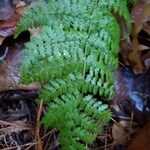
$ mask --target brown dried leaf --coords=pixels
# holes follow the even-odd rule
[[[16,6],[15,12],[21,15],[22,15],[24,11],[24,7],[26,6],[25,2],[21,1],[19,1],[19,2]]]
[[[145,3],[143,4],[144,3],[140,4],[142,3],[138,4],[138,7],[135,7],[133,10],[133,12],[140,12],[137,10],[141,9],[140,13],[141,12],[135,20],[134,18],[134,23],[132,31],[132,36],[133,40],[132,43],[133,51],[140,50],[141,50],[141,48],[138,41],[137,37],[139,32],[141,31],[143,24],[144,23],[146,19],[150,18],[150,12],[149,14],[150,8],[150,4]],[[133,13],[132,13],[133,15],[135,14]],[[142,4],[142,8],[141,6]]]
[[[24,11],[24,7],[19,7],[17,8],[16,8],[15,12],[21,15],[22,15]]]
[[[149,41],[148,37],[139,37],[139,33],[140,35],[142,30],[143,31],[147,33],[149,36],[150,26],[148,22],[150,18],[150,12],[149,14],[150,6],[150,1],[140,0],[139,0],[136,6],[133,8],[132,13],[132,19],[134,24],[133,25],[131,37],[132,37],[132,42],[130,42],[126,40],[122,40],[121,45],[121,55],[122,61],[123,63],[132,67],[134,71],[134,73],[138,74],[146,72],[149,68],[149,62],[148,58],[149,54],[146,58],[144,53],[142,51],[145,50],[149,49],[148,45]],[[142,39],[142,43],[141,41]],[[144,54],[144,57],[143,55]],[[146,59],[143,59],[144,58]]]
[[[12,43],[12,46],[6,48],[10,49],[8,51],[7,57],[6,58],[5,61],[3,57],[4,56],[0,57],[1,61],[0,59],[0,91],[11,90],[17,89],[18,90],[35,90],[40,88],[40,83],[34,83],[30,85],[23,85],[19,83],[20,76],[19,73],[19,67],[22,56],[22,49],[24,44],[23,40],[22,43]],[[5,38],[14,34],[16,26],[19,20],[19,19],[23,12],[25,5],[26,4],[22,1],[19,1],[18,5],[16,5],[16,7],[14,15],[9,19],[5,21],[0,21],[0,46]],[[33,34],[35,34],[34,31]]]
[[[150,123],[148,123],[142,128],[144,129],[141,129],[130,144],[129,143],[128,150],[150,150],[150,141],[149,143],[150,139]]]
[[[0,37],[0,45],[1,45],[5,38],[1,36]]]
[[[18,23],[20,16],[20,14],[16,13],[11,17],[11,18],[5,21],[0,21],[0,36],[5,37],[3,38],[13,35],[15,31],[16,25]]]
[[[133,50],[134,51],[130,51],[128,54],[128,58],[127,59],[130,63],[130,64],[133,68],[135,74],[140,74],[145,72],[146,71],[145,68],[144,63],[141,58],[142,51],[141,53],[141,51],[137,51]],[[140,45],[139,46],[140,48]]]
[[[19,2],[16,6],[16,8],[23,7],[27,6],[26,5],[25,2],[21,1],[19,1]]]
[[[14,10],[15,6],[12,1],[10,1],[6,0],[8,1],[4,0],[0,2],[0,20],[7,20],[14,14]]]
[[[40,83],[34,83],[30,85],[23,85],[19,83],[20,77],[19,72],[20,72],[19,68],[23,53],[23,51],[22,51],[24,43],[22,42],[18,42],[20,43],[14,43],[12,46],[8,47],[8,52],[6,58],[6,59],[1,62],[0,63],[0,91],[11,90],[36,90],[40,88]]]
[[[26,5],[23,1],[19,1],[19,2],[16,6],[16,8],[14,4],[11,4],[13,8],[13,13],[12,11],[11,15],[8,15],[11,17],[5,17],[5,19],[4,20],[0,20],[0,46],[5,38],[14,34],[16,27],[17,24],[24,10],[24,8]],[[9,11],[6,7],[5,10],[5,12],[8,12]],[[9,7],[11,7],[10,4],[9,5]],[[0,12],[1,15],[0,16],[3,14]],[[8,6],[4,6],[7,7],[8,7]]]
[[[142,29],[144,24],[145,24],[145,20],[149,20],[147,19],[150,18],[150,12],[149,14],[150,8],[150,3],[149,5],[148,1],[143,3],[143,1],[139,1],[135,7],[134,8],[132,12],[132,16],[134,24],[132,30],[132,35],[131,33],[132,39],[132,52],[131,50],[128,54],[128,60],[132,66],[135,73],[137,74],[144,73],[142,72],[146,71],[145,67],[142,60],[141,59],[141,51],[145,49],[145,46],[141,45],[138,40],[138,35],[141,30]]]
[[[30,34],[30,38],[36,37],[41,31],[41,27],[39,27],[35,28],[29,29]]]
[[[132,126],[131,122],[127,121],[129,122],[125,121],[120,121],[119,123],[115,122],[112,128],[113,145],[119,145],[119,144],[123,145],[127,143],[129,135],[133,132]]]
[[[138,24],[139,20],[141,23],[143,17],[144,19],[144,16],[146,16],[145,18],[149,18],[147,16],[149,16],[149,14],[148,10],[143,10],[144,7],[150,7],[145,5],[149,5],[150,4],[150,0],[138,0],[137,4],[136,5],[132,10],[131,15],[132,13],[132,17],[133,23]],[[141,15],[142,13],[142,16]]]

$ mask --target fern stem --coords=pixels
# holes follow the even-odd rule
[[[86,65],[87,51],[87,42],[86,40],[84,52],[85,55],[84,60],[83,73],[83,78],[85,78]],[[89,23],[88,32],[87,30],[88,35],[87,39],[88,39],[90,35],[90,31],[92,20],[92,18]],[[95,6],[94,4],[95,7],[93,7],[91,17],[93,14],[94,8],[97,7],[96,5],[97,4],[99,0],[98,0],[95,2]]]

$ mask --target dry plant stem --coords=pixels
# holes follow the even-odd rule
[[[105,139],[105,146],[104,150],[107,150],[107,130],[106,128]]]
[[[28,126],[24,123],[20,121],[16,122],[18,121],[11,122],[13,123],[9,122],[0,120],[0,125],[12,126],[18,128],[26,130],[33,130],[33,128],[29,126]],[[0,132],[4,130],[2,129],[0,129]],[[10,127],[5,127],[7,128],[3,128],[6,129]]]
[[[20,147],[31,146],[32,146],[38,143],[39,142],[35,142],[33,143],[28,143],[23,145],[19,145]],[[8,145],[8,148],[1,149],[4,150],[13,150],[17,149],[17,146],[9,147]]]
[[[21,148],[26,147],[28,147],[24,150],[28,150],[35,145],[37,145],[39,143],[40,140],[41,141],[46,137],[50,135],[51,137],[50,133],[51,135],[54,130],[52,130],[46,134],[42,137],[40,138],[39,141],[35,142],[31,143],[28,143],[23,145],[19,145]],[[0,145],[4,147],[3,148],[2,150],[13,150],[19,148],[17,146],[9,147],[9,146],[8,144],[6,149],[1,142],[0,144],[2,144]],[[6,121],[2,121],[0,120],[1,123],[5,125],[12,125],[18,127],[16,124],[7,122]],[[7,144],[7,142],[5,143]]]
[[[124,129],[124,126],[123,126],[114,119],[111,117],[111,120],[115,123],[117,123],[115,124],[122,128]]]
[[[35,149],[38,150],[42,150],[43,148],[42,149],[43,145],[42,147],[42,142],[41,142],[39,133],[40,129],[40,119],[42,111],[43,102],[42,99],[37,110],[37,121],[35,134],[35,138],[37,142],[36,146],[35,144]]]

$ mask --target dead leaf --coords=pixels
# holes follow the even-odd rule
[[[128,150],[150,150],[150,123],[147,123],[137,134],[133,140],[128,146]]]
[[[28,90],[36,90],[40,88],[40,83],[34,83],[30,85],[23,85],[19,83],[20,76],[19,73],[19,69],[20,63],[22,56],[22,51],[24,44],[24,42],[14,43],[9,46],[9,51],[7,55],[6,59],[2,56],[0,56],[0,91],[19,89]],[[2,43],[5,38],[14,34],[16,26],[23,12],[25,5],[26,7],[26,2],[28,3],[32,1],[28,1],[22,2],[24,1],[18,1],[16,7],[15,12],[12,17],[5,21],[0,21],[0,44],[2,44]],[[35,31],[33,30],[32,34],[35,35],[41,30],[39,29],[38,29]]]
[[[28,35],[23,35],[24,39],[24,41],[13,42],[13,40],[9,47],[9,44],[7,47],[3,47],[8,49],[8,52],[5,59],[3,59],[0,63],[0,91],[11,90],[38,90],[40,87],[40,83],[34,83],[30,85],[23,85],[19,83],[20,77],[20,73],[19,75],[20,69],[19,71],[20,63],[23,55],[23,51],[24,43],[28,40],[24,37]],[[29,34],[28,37],[29,39]]]
[[[5,21],[0,21],[0,34],[1,38],[5,38],[14,34],[16,26],[19,20],[20,16],[20,14],[16,13],[11,17],[11,18]]]
[[[26,5],[25,2],[21,1],[19,1],[19,2],[16,6],[16,8],[23,7],[27,6]]]
[[[41,31],[43,29],[40,27],[35,28],[29,29],[30,34],[30,38],[36,37]]]
[[[24,7],[26,6],[25,2],[21,1],[19,1],[19,2],[16,6],[15,12],[21,15],[22,15],[24,11]]]
[[[143,24],[143,28],[142,29],[150,35],[150,18],[145,19],[145,22]]]
[[[0,37],[0,45],[1,45],[5,38],[1,36]]]
[[[144,124],[149,118],[150,120],[150,103],[149,99],[150,83],[150,79],[149,72],[146,72],[148,73],[138,75],[134,74],[131,68],[123,67],[124,68],[120,68],[116,73],[116,78],[115,87],[116,95],[115,100],[114,100],[112,105],[113,111],[117,119],[122,120],[121,118],[124,117],[128,118],[129,117],[133,114],[134,120],[135,120],[141,124],[143,123]]]
[[[141,74],[147,71],[148,69],[149,71],[149,61],[148,61],[150,57],[150,52],[149,49],[146,53],[145,55],[142,51],[132,51],[128,52],[128,56],[127,59],[126,59],[133,68],[135,74]]]
[[[141,50],[141,48],[137,38],[138,36],[138,34],[141,30],[144,23],[146,19],[150,18],[150,12],[149,14],[150,8],[150,4],[145,3],[144,5],[143,3],[141,9],[140,7],[141,11],[141,12],[136,19],[135,21],[134,19],[134,24],[132,30],[132,36],[133,40],[132,41],[132,45],[133,51],[140,50]]]
[[[113,125],[112,130],[113,144],[113,145],[117,145],[121,144],[122,145],[126,144],[130,135],[133,131],[131,122],[123,121],[118,122],[120,123],[115,122]]]
[[[143,61],[141,61],[141,52],[144,48],[145,50],[145,46],[141,45],[138,40],[138,35],[143,27],[145,23],[148,19],[149,17],[150,19],[150,12],[149,14],[150,8],[150,3],[149,5],[148,1],[138,1],[137,5],[133,8],[132,12],[133,24],[134,22],[133,26],[132,31],[131,37],[132,35],[132,52],[131,50],[128,54],[128,61],[129,61],[131,66],[132,66],[135,73],[138,74],[143,73],[145,70],[146,72],[145,67],[143,63]]]
[[[144,10],[144,7],[149,7],[150,3],[150,0],[138,0],[136,5],[135,5],[133,9],[132,7],[132,11],[131,14],[133,23],[138,24],[139,21],[141,23],[143,21],[142,18],[147,18],[149,17],[146,17],[150,15],[148,11],[148,9]],[[141,15],[142,13],[142,17]]]
[[[12,11],[10,16],[9,14],[9,18],[7,13],[4,17],[1,12],[2,11],[0,8],[0,15],[1,13],[0,17],[1,19],[1,17],[6,18],[2,20],[0,19],[0,44],[1,46],[2,42],[5,38],[14,34],[16,27],[17,24],[22,14],[23,14],[24,8],[26,5],[26,3],[22,1],[19,1],[19,4],[18,2],[14,4],[11,2],[12,3],[4,2],[4,3],[1,7],[4,5],[4,12],[7,12],[8,13],[9,12],[9,8],[6,8],[9,7],[13,9],[13,13]],[[10,4],[7,7],[6,5],[6,4]],[[16,6],[14,5],[17,4]]]
[[[135,74],[140,74],[146,72],[149,68],[149,58],[148,60],[149,54],[147,57],[143,56],[143,49],[144,51],[148,49],[149,49],[149,40],[147,36],[139,37],[139,33],[140,35],[142,30],[143,31],[147,33],[149,35],[150,28],[150,24],[148,23],[150,18],[150,12],[149,14],[150,6],[150,1],[144,0],[139,0],[135,7],[132,10],[132,16],[133,24],[131,38],[131,42],[124,40],[121,41],[121,57],[123,64],[130,66],[133,68]],[[144,58],[146,59],[143,59]]]
[[[12,2],[13,1],[4,0],[0,2],[0,20],[7,20],[14,14],[14,10],[15,6]]]

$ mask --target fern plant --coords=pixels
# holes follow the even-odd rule
[[[60,133],[59,142],[64,150],[78,150],[87,149],[86,144],[92,143],[95,139],[97,134],[101,132],[104,126],[110,119],[111,114],[107,106],[100,101],[100,99],[110,100],[114,96],[114,92],[113,88],[114,84],[114,76],[113,74],[118,65],[118,56],[120,36],[120,27],[114,15],[116,13],[123,17],[126,22],[129,33],[131,29],[130,16],[128,10],[128,4],[133,4],[135,0],[65,0],[47,0],[47,2],[42,0],[36,3],[32,3],[29,7],[27,7],[17,27],[15,37],[16,37],[23,31],[33,27],[39,27],[43,28],[40,34],[25,45],[25,52],[21,66],[21,81],[26,84],[33,82],[41,82],[42,86],[41,92],[39,98],[43,100],[48,105],[48,109],[42,121],[46,128],[51,127],[57,128]]]

